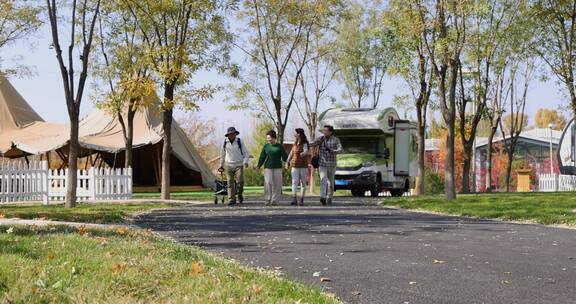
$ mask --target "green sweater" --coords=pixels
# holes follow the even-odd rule
[[[263,164],[265,169],[282,169],[282,161],[286,161],[288,156],[286,152],[281,144],[270,144],[266,143],[261,152],[258,163],[259,169]]]

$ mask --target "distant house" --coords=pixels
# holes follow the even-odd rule
[[[524,131],[520,135],[516,146],[515,159],[523,162],[523,166],[532,168],[535,175],[546,173],[550,173],[550,142],[552,145],[553,172],[558,173],[558,166],[556,160],[556,155],[562,132],[545,128],[537,128]],[[484,137],[477,137],[476,144],[475,163],[476,161],[475,171],[477,187],[477,191],[484,191],[486,188],[487,171],[488,165],[487,161],[488,151],[488,138]],[[441,173],[444,169],[444,164],[440,157],[442,139],[426,139],[425,144],[426,168],[432,172]],[[501,136],[495,136],[493,140],[493,165],[496,161],[496,156],[499,146],[502,150],[504,145],[508,145],[510,141],[509,135],[506,140]],[[496,172],[493,166],[493,183],[496,184],[499,177],[503,176],[504,172]],[[462,166],[462,164],[454,164],[457,166]]]
[[[550,173],[550,144],[552,147],[552,159],[556,160],[556,155],[562,132],[545,128],[536,128],[522,132],[519,136],[515,152],[515,160],[522,160],[525,166],[533,169],[534,174]],[[486,187],[485,183],[487,174],[488,138],[477,138],[476,147],[476,180],[478,183],[478,190],[483,191]],[[501,136],[496,136],[493,140],[493,149],[498,146],[509,145],[510,141],[510,137],[506,136],[506,140]],[[558,168],[555,160],[552,162],[553,169],[557,174]],[[497,177],[504,173],[492,174]]]
[[[442,140],[433,138],[431,139],[425,139],[425,167],[433,172],[437,173],[442,170],[443,170],[444,166],[439,157],[439,153]]]

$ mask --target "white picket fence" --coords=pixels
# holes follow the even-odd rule
[[[68,170],[50,170],[46,161],[32,161],[28,164],[20,161],[10,161],[0,163],[0,203],[30,201],[41,201],[46,204],[51,201],[64,201],[66,194]],[[100,200],[123,200],[132,198],[132,169],[91,168],[87,170],[78,170],[77,181],[77,201]]]
[[[539,191],[542,192],[570,191],[576,191],[576,175],[550,174],[539,174]]]

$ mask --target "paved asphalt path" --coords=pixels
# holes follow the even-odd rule
[[[367,199],[361,203],[351,203],[342,198],[331,207],[321,207],[311,203],[304,207],[264,207],[261,203],[249,202],[243,207],[234,207],[207,205],[181,207],[177,209],[151,212],[136,219],[137,225],[154,230],[188,244],[194,244],[235,259],[245,264],[280,270],[288,277],[317,286],[336,295],[346,303],[468,303],[576,303],[576,230],[552,228],[536,225],[523,225],[410,212],[375,206],[375,202]],[[329,278],[330,281],[321,282],[321,278]]]

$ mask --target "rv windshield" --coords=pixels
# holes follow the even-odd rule
[[[374,137],[339,137],[340,140],[343,147],[343,153],[350,154],[360,153],[365,154],[377,154],[379,151],[379,139]]]

